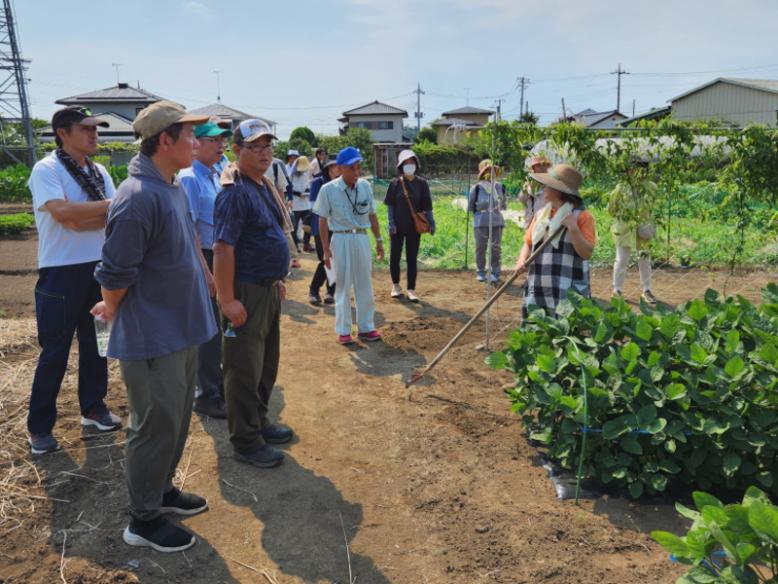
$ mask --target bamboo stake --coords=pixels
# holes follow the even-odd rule
[[[406,388],[409,388],[428,374],[455,344],[470,328],[494,303],[507,289],[517,278],[520,274],[514,272],[498,290],[494,294],[445,346],[437,355],[420,373],[414,374],[406,384]],[[534,252],[528,258],[525,266],[531,265],[539,256],[548,244],[565,230],[564,226],[560,225],[550,236],[546,238]],[[409,390],[408,401],[412,398]]]

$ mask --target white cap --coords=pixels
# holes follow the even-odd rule
[[[295,149],[289,149],[287,153],[287,157],[291,156],[295,156],[299,157],[300,155],[299,151]]]
[[[263,121],[256,119],[247,119],[239,124],[237,130],[243,142],[252,142],[264,136],[268,136],[272,139],[277,139],[268,125]]]

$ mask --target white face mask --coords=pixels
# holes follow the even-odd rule
[[[416,168],[415,164],[404,164],[402,167],[403,173],[407,176],[414,176]]]

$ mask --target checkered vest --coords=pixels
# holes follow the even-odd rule
[[[554,314],[556,308],[560,301],[565,298],[568,289],[572,289],[586,297],[591,297],[589,261],[583,259],[576,253],[569,232],[565,231],[558,247],[554,248],[551,244],[546,247],[538,258],[528,268],[528,275],[525,291],[522,312],[524,319],[528,313],[528,307],[532,305],[546,309],[547,314]],[[533,252],[540,245],[541,241],[533,242]],[[580,211],[575,210],[576,218]]]

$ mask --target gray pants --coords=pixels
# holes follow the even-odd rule
[[[148,521],[158,517],[163,494],[173,488],[172,480],[186,442],[191,416],[197,366],[197,347],[193,346],[174,353],[153,359],[132,361],[119,361],[127,389],[130,414],[127,431],[126,473],[129,495],[129,507],[131,515],[143,521]]]
[[[224,394],[221,347],[222,343],[221,334],[217,333],[212,339],[198,347],[198,365],[197,386],[195,395],[196,399],[208,399],[223,398]],[[213,271],[213,250],[203,249],[202,251],[210,270]],[[216,322],[220,324],[220,312],[216,298],[211,298],[212,308]]]
[[[478,275],[486,275],[486,257],[489,235],[489,227],[476,227],[474,230],[476,249],[476,263]],[[491,275],[499,276],[501,271],[501,242],[503,227],[501,226],[497,227],[493,226],[492,231],[491,262]]]

